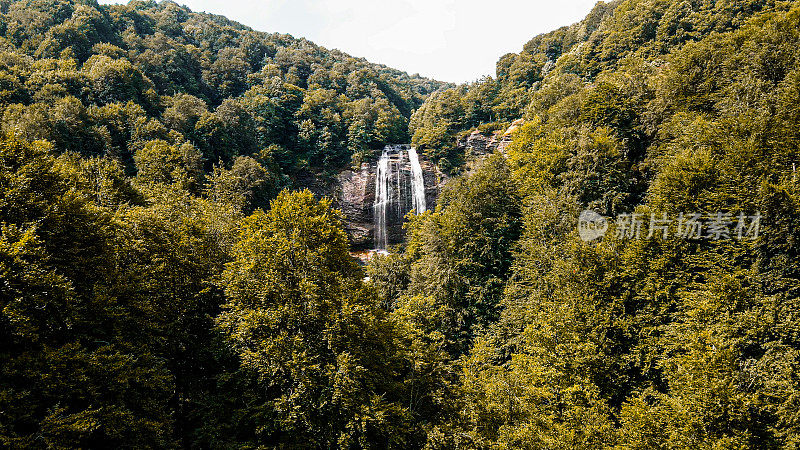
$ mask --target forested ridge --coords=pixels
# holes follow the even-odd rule
[[[2,73],[3,131],[27,140],[47,139],[61,151],[77,152],[85,157],[112,155],[129,175],[151,162],[167,158],[166,153],[183,154],[182,166],[190,172],[211,172],[213,167],[229,169],[239,157],[257,162],[270,174],[270,183],[279,188],[293,184],[300,177],[335,171],[387,143],[407,141],[407,118],[429,93],[446,84],[414,76],[285,35],[257,32],[219,16],[193,12],[172,2],[133,1],[126,5],[99,6],[95,1],[5,1],[0,4],[0,65]]]
[[[0,154],[0,447],[25,448],[794,448],[800,445],[800,230],[800,198],[796,175],[800,138],[800,6],[796,2],[633,0],[599,3],[584,21],[531,39],[520,53],[501,57],[495,76],[457,87],[405,74],[286,36],[255,32],[218,16],[196,14],[171,2],[102,6],[87,2],[37,1],[0,2],[0,96],[3,118]],[[446,185],[433,211],[409,217],[406,242],[361,268],[351,257],[340,213],[302,186],[309,177],[324,177],[372,156],[374,148],[410,139],[426,156],[457,176]],[[630,239],[614,219],[603,238],[587,242],[578,237],[578,216],[586,208],[607,216],[673,217],[683,213],[761,214],[761,230],[755,239],[680,238],[671,232]],[[469,163],[457,140],[477,130],[488,135],[523,117],[507,148]]]

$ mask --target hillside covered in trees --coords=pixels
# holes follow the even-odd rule
[[[800,9],[798,2],[630,0],[598,4],[584,21],[532,39],[519,54],[505,55],[497,64],[497,76],[434,93],[410,120],[415,144],[442,159],[460,160],[455,139],[476,130],[489,134],[517,118],[525,118],[503,156],[495,155],[454,185],[437,210],[413,220],[410,240],[402,253],[378,260],[368,269],[386,303],[430,311],[416,322],[445,350],[454,368],[453,416],[428,437],[444,448],[795,448],[800,440],[797,325],[800,315],[797,229],[800,207],[796,172],[800,147]],[[700,213],[709,226],[715,213],[725,213],[731,238],[719,240],[704,232],[680,239],[677,220],[666,231],[646,236],[652,219]],[[587,243],[578,237],[578,215],[586,208],[612,218],[604,238]],[[758,239],[735,239],[738,215],[761,214]],[[646,222],[640,239],[631,238],[630,218],[635,214]]]
[[[622,0],[598,4],[584,21],[535,38],[498,62],[496,76],[458,87],[416,77],[285,36],[256,32],[217,16],[196,14],[171,2],[102,6],[90,1],[0,1],[0,108],[3,116],[0,164],[0,448],[640,448],[796,448],[800,443],[800,204],[796,173],[800,147],[800,3],[781,1]],[[408,140],[448,170],[463,173],[446,184],[435,209],[409,218],[406,243],[360,267],[350,255],[339,212],[304,188],[303,183],[369,157],[382,144]],[[676,217],[697,212],[706,221],[716,212],[728,214],[729,239],[680,234],[672,222],[662,232],[633,238],[621,217]],[[524,117],[508,148],[465,166],[456,140],[474,130],[490,134]],[[605,237],[587,242],[578,235],[578,215],[587,208],[610,218]],[[762,217],[758,235],[736,239],[735,217]]]
[[[85,157],[112,156],[128,174],[141,173],[144,166],[159,166],[164,172],[185,172],[187,183],[201,186],[204,172],[230,168],[234,163],[266,172],[273,190],[288,185],[310,173],[316,175],[335,170],[387,143],[407,141],[408,117],[428,94],[444,84],[381,66],[286,35],[257,32],[219,16],[195,13],[172,2],[133,1],[126,5],[99,6],[95,1],[34,0],[0,2],[0,96],[4,132],[26,140],[49,140],[60,152],[74,152]]]

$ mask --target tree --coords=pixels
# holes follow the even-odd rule
[[[270,200],[276,196],[279,188],[279,180],[276,175],[268,170],[251,157],[239,156],[234,161],[231,169],[215,168],[215,172],[210,178],[210,188],[207,196],[215,201],[229,205],[233,205],[246,213],[250,213],[257,208],[268,208]]]
[[[214,320],[224,302],[223,290],[216,283],[230,257],[231,247],[241,215],[230,205],[213,203],[192,196],[176,187],[168,187],[150,197],[147,205],[122,208],[115,217],[122,224],[115,237],[119,270],[122,275],[116,287],[119,296],[125,299],[136,328],[122,327],[116,332],[128,341],[138,343],[141,352],[150,352],[162,361],[170,376],[171,390],[162,400],[167,406],[174,428],[174,436],[186,447],[198,444],[197,431],[208,426],[205,416],[218,389],[218,380],[231,370],[230,357],[214,325]],[[214,405],[211,415],[220,413],[219,405]]]
[[[392,391],[396,367],[392,355],[391,327],[370,291],[362,284],[360,271],[348,253],[348,245],[338,217],[327,200],[317,201],[309,191],[293,193],[284,190],[272,203],[268,212],[258,210],[244,221],[238,241],[234,247],[233,260],[222,275],[227,301],[216,322],[241,361],[242,369],[258,379],[261,405],[260,419],[250,445],[364,446],[369,444],[398,445],[404,439],[400,430],[406,413]]]
[[[85,62],[82,69],[91,82],[95,101],[99,104],[105,104],[115,102],[133,101],[141,105],[146,109],[152,110],[155,93],[152,82],[126,59],[113,59],[106,56],[94,55]]]
[[[134,154],[134,158],[138,172],[136,177],[145,182],[170,184],[174,183],[184,189],[191,190],[197,188],[202,175],[202,161],[200,153],[189,143],[184,143],[180,145],[171,145],[167,142],[160,140],[155,140],[149,142]]]
[[[0,143],[0,274],[3,281],[0,297],[0,415],[0,443],[10,447],[155,447],[172,446],[175,442],[167,401],[174,383],[162,360],[121,330],[137,330],[137,322],[126,298],[115,296],[115,285],[122,277],[116,270],[114,246],[115,224],[110,214],[70,188],[70,180],[62,175],[55,159],[41,143],[31,144],[5,137]]]
[[[499,302],[512,262],[512,248],[521,231],[521,205],[518,191],[510,175],[510,171],[502,155],[496,154],[489,158],[470,176],[452,181],[440,198],[435,212],[419,216],[410,224],[407,254],[411,261],[410,293],[431,296],[448,308],[447,321],[440,329],[448,339],[448,349],[454,357],[465,352],[477,331],[497,319]]]

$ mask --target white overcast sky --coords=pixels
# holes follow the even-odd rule
[[[176,0],[195,11],[220,14],[260,31],[288,33],[296,37],[304,37],[327,48],[337,48],[349,54],[399,69],[444,81],[457,82],[473,81],[484,75],[494,75],[496,62],[503,54],[520,51],[524,43],[534,36],[581,20],[593,7],[597,0],[370,0]],[[101,3],[128,3],[124,1],[101,0]]]

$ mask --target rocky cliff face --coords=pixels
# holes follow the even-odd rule
[[[489,136],[483,134],[477,130],[473,131],[470,135],[463,139],[458,141],[457,145],[460,149],[464,149],[465,153],[468,158],[479,158],[496,150],[505,153],[506,148],[511,142],[514,133],[525,123],[524,119],[516,119],[505,131],[495,131]]]
[[[331,196],[334,200],[334,205],[343,212],[345,222],[345,227],[354,248],[368,249],[373,247],[375,227],[374,218],[374,208],[376,188],[377,159],[361,164],[360,170],[347,170],[339,173]],[[408,156],[401,153],[391,156],[390,163],[393,173],[389,180],[392,185],[390,206],[387,210],[387,234],[390,243],[397,243],[402,241],[404,237],[402,226],[405,214],[412,209],[412,171]],[[423,174],[427,209],[434,209],[441,188],[446,181],[446,176],[424,157],[420,155],[420,164]]]

